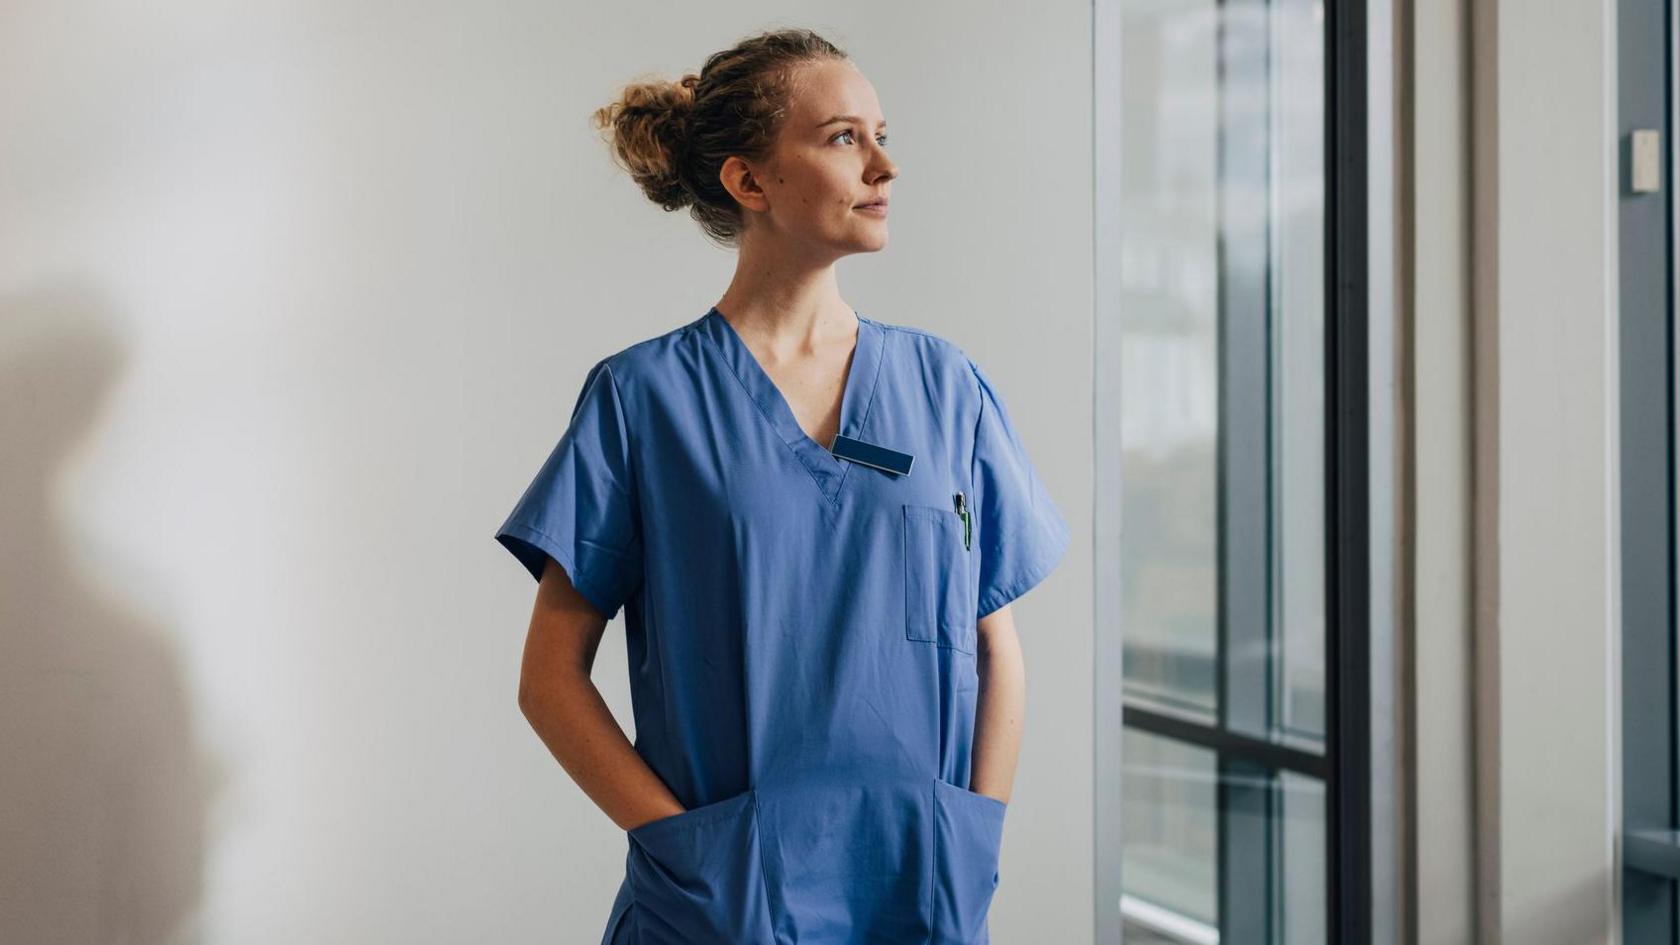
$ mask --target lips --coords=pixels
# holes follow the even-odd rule
[[[862,208],[875,207],[884,208],[888,205],[888,201],[883,199],[857,205],[856,208]]]

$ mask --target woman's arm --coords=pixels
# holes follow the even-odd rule
[[[979,697],[971,769],[971,790],[1007,802],[1010,797],[1022,734],[1025,703],[1025,674],[1024,663],[1010,607],[1006,605],[980,619],[977,626],[979,640],[977,656],[979,679]]]
[[[563,568],[549,558],[541,578],[523,656],[518,696],[519,707],[545,745],[582,790],[625,831],[653,820],[683,812],[685,808],[635,750],[589,677],[606,621],[572,585]]]

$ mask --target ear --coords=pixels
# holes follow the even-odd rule
[[[746,211],[765,212],[769,207],[768,196],[759,181],[759,171],[754,169],[746,160],[737,155],[732,155],[724,161],[719,174],[721,184]]]

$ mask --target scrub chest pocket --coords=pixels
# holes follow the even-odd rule
[[[976,651],[976,603],[971,592],[971,554],[965,540],[966,521],[954,508],[904,503],[901,516],[907,638],[912,641],[933,643],[971,654]]]

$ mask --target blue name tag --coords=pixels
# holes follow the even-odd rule
[[[830,449],[831,453],[839,458],[869,466],[897,475],[906,475],[910,472],[914,457],[909,454],[841,435],[836,435]]]

